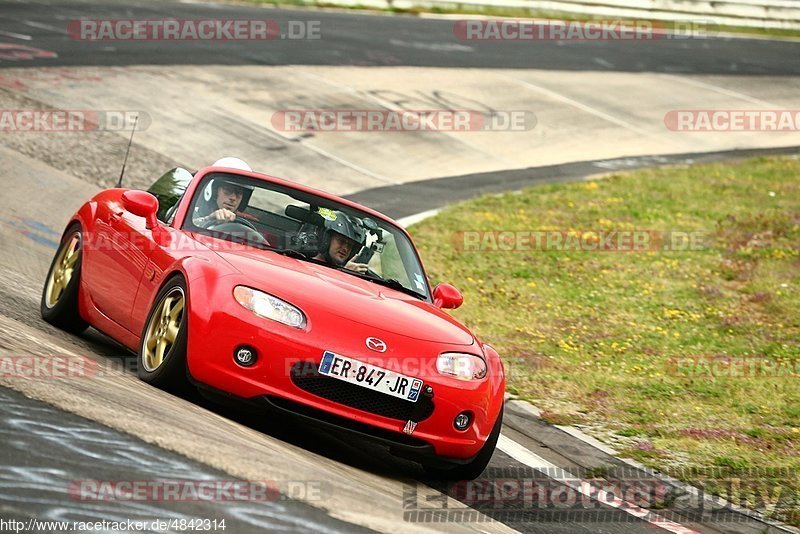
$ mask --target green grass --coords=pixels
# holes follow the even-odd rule
[[[800,524],[800,209],[800,159],[767,158],[727,164],[645,170],[588,182],[542,186],[519,192],[490,196],[454,206],[411,228],[432,280],[454,282],[464,293],[465,305],[453,313],[504,355],[510,391],[539,405],[550,422],[584,425],[593,435],[613,443],[627,456],[722,492],[734,474],[757,488],[766,481],[752,471],[763,468],[787,469],[794,474],[781,478],[781,501],[775,506],[743,498],[743,502],[785,521]],[[660,232],[696,232],[704,235],[700,250],[651,250],[635,252],[557,250],[465,251],[463,231],[536,231],[646,230]],[[723,356],[760,358],[759,362],[787,364],[768,376],[728,377],[675,367],[675,358]]]
[[[425,13],[438,14],[450,14],[481,15],[489,17],[530,18],[572,21],[611,20],[635,20],[630,17],[593,16],[586,14],[538,9],[488,6],[477,6],[452,2],[452,7],[435,7],[416,6],[409,8],[398,8],[394,7],[382,8],[358,4],[347,6],[321,0],[232,0],[234,1],[282,7],[330,8],[353,10],[359,10],[414,15]],[[713,36],[720,33],[733,33],[781,38],[800,38],[800,30],[736,26],[710,24],[705,27],[704,35]],[[654,28],[672,29],[676,23],[671,21],[651,21]]]

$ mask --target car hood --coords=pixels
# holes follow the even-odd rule
[[[325,266],[265,251],[243,250],[215,251],[221,257],[251,281],[253,287],[277,296],[301,308],[312,322],[324,314],[328,314],[410,338],[453,345],[472,345],[475,339],[468,329],[443,311],[431,304],[404,293]]]

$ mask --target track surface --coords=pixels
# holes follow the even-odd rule
[[[568,515],[565,507],[550,511],[510,500],[464,496],[464,487],[444,487],[430,480],[413,464],[395,461],[379,447],[295,426],[292,420],[268,421],[211,404],[196,395],[181,399],[162,394],[136,381],[130,370],[130,356],[95,332],[76,339],[53,330],[37,319],[40,285],[66,216],[96,188],[68,176],[70,169],[43,165],[11,151],[1,150],[0,243],[4,252],[0,290],[0,321],[8,336],[0,348],[6,354],[80,353],[116,370],[99,380],[65,384],[5,381],[14,388],[91,418],[82,420],[0,388],[4,407],[0,420],[4,440],[0,516],[9,518],[144,517],[229,517],[240,528],[269,525],[298,530],[350,530],[354,523],[382,530],[401,528],[504,531],[504,525],[523,532],[652,532],[654,525],[591,498]],[[242,6],[138,2],[1,2],[0,7],[0,42],[56,52],[56,58],[4,59],[1,67],[176,65],[244,65],[413,66],[450,68],[638,72],[788,77],[800,75],[800,47],[797,43],[736,39],[678,40],[653,43],[539,43],[535,49],[524,43],[495,43],[466,51],[452,46],[452,21],[290,10],[268,10]],[[118,502],[95,508],[75,501],[64,491],[69,481],[83,478],[134,480],[159,476],[292,480],[327,483],[323,500],[285,493],[284,500],[258,507],[224,508],[201,504],[121,506]],[[80,18],[273,18],[283,27],[290,20],[320,20],[325,41],[200,43],[105,43],[76,41],[65,34],[68,21]],[[484,191],[513,188],[540,180],[571,179],[599,171],[671,161],[655,158],[637,163],[623,160],[461,177],[355,193],[353,197],[399,218]],[[503,435],[537,458],[579,474],[599,466],[622,466],[617,460],[541,422],[518,405],[510,403]],[[712,519],[699,513],[708,509],[671,486],[677,504],[661,515],[702,532],[764,531],[764,523],[724,512]],[[545,480],[552,492],[568,491],[566,484],[511,457],[518,450],[508,446],[496,453],[486,479]],[[421,507],[441,509],[446,502],[448,508],[470,506],[501,522],[403,523],[403,512]],[[45,499],[30,497],[45,484],[50,490]],[[141,461],[118,461],[120,449]],[[178,452],[191,460],[172,455],[156,446]],[[42,193],[30,199],[31,183]]]
[[[172,2],[74,1],[47,2],[20,0],[3,0],[0,18],[0,30],[31,36],[34,47],[58,52],[58,59],[32,59],[30,66],[124,65],[376,65],[442,67],[539,69],[754,75],[800,75],[800,45],[796,42],[741,39],[684,39],[631,42],[614,41],[596,42],[496,42],[477,46],[454,39],[452,20],[424,19],[406,16],[377,16],[302,10],[267,9],[238,5],[177,4]],[[285,34],[288,20],[320,21],[322,39],[219,42],[154,42],[130,41],[90,42],[73,39],[65,30],[68,22],[82,18],[99,19],[166,19],[223,18],[267,18],[275,20]],[[472,50],[459,49],[457,43]]]

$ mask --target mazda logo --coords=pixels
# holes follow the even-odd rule
[[[366,346],[370,349],[374,351],[384,353],[387,349],[387,344],[378,338],[370,337],[366,339]]]

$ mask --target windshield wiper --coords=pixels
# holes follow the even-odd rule
[[[405,293],[420,299],[423,300],[427,300],[426,296],[407,287],[397,280],[395,279],[386,279],[355,271],[345,269],[346,272],[353,274],[359,277],[373,282]]]

